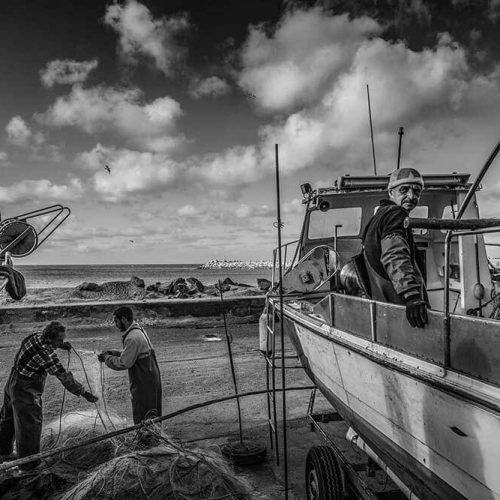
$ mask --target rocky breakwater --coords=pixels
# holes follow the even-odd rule
[[[250,260],[246,261],[240,260],[223,260],[213,259],[202,265],[199,269],[267,269],[272,269],[273,265],[272,260]]]
[[[22,300],[15,303],[10,298],[2,298],[0,309],[0,334],[4,331],[13,331],[31,324],[60,319],[72,326],[84,326],[93,325],[109,326],[112,313],[118,305],[129,305],[133,307],[139,320],[148,325],[204,326],[217,324],[221,321],[220,292],[224,294],[224,302],[229,322],[247,323],[257,321],[264,305],[264,296],[271,282],[265,280],[260,281],[260,287],[256,287],[234,282],[229,278],[220,283],[205,285],[195,278],[189,277],[180,277],[169,283],[158,283],[147,285],[141,278],[133,277],[129,280],[105,282],[101,284],[86,282],[74,288],[29,290],[27,294]]]

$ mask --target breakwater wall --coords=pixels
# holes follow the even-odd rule
[[[59,319],[69,327],[102,326],[112,326],[113,312],[120,306],[126,305],[132,308],[136,317],[144,325],[160,325],[182,327],[206,327],[221,324],[223,320],[222,313],[221,300],[217,298],[205,298],[203,299],[177,299],[140,301],[98,302],[85,302],[36,306],[13,306],[0,308],[0,332],[10,331],[34,325],[42,325],[47,322]],[[252,296],[250,297],[234,297],[224,298],[224,309],[228,324],[257,322],[265,304],[265,296]]]

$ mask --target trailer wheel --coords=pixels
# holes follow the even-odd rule
[[[307,500],[341,500],[343,496],[342,478],[340,468],[334,452],[329,446],[313,446],[308,453],[306,461],[306,484]]]

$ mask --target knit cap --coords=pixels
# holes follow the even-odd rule
[[[420,173],[416,170],[412,168],[402,168],[392,172],[389,177],[388,190],[392,189],[403,184],[419,184],[423,189],[424,185],[423,179]]]

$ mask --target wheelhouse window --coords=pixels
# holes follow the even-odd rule
[[[361,207],[348,207],[346,208],[334,208],[326,211],[314,210],[310,214],[308,237],[310,240],[331,238],[335,236],[335,226],[342,226],[337,228],[337,237],[354,236],[358,236],[360,232],[361,228],[362,211]]]

